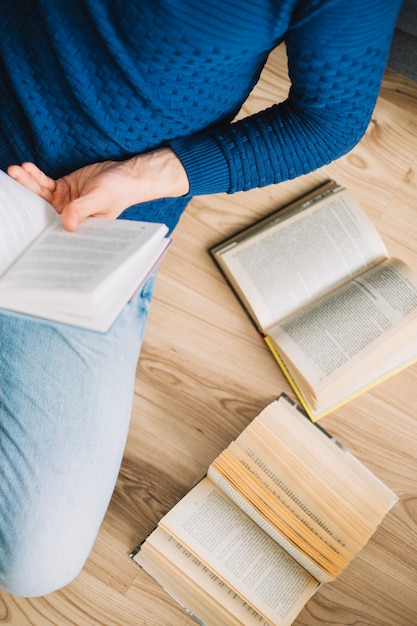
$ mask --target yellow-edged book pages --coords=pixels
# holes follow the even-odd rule
[[[269,336],[264,337],[265,342],[278,364],[295,394],[302,407],[313,422],[315,422],[328,415],[371,389],[417,362],[417,356],[414,356],[408,360],[406,360],[400,365],[370,382],[356,391],[346,396],[335,404],[333,404],[325,410],[320,413],[314,413],[302,394],[277,351]]]
[[[211,464],[206,475],[161,519],[157,527],[134,551],[131,557],[204,626],[250,626],[257,624],[279,626],[289,626],[319,586],[337,577],[365,545],[397,499],[396,495],[361,463],[320,427],[309,420],[303,411],[283,395],[266,407],[228,447]]]

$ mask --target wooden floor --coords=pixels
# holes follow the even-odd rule
[[[188,490],[215,457],[267,403],[283,391],[294,397],[274,361],[209,258],[206,248],[329,177],[347,186],[372,219],[383,236],[391,253],[399,255],[417,269],[417,86],[387,70],[374,118],[364,139],[348,156],[310,175],[280,185],[231,196],[199,197],[192,202],[175,234],[175,242],[162,264],[145,342],[139,364],[130,435],[117,487],[93,552],[80,576],[69,586],[49,596],[36,599],[21,599],[0,593],[0,624],[47,626],[146,626],[189,626],[196,623],[181,610],[128,558],[129,551],[149,532],[161,516]],[[369,543],[337,581],[323,586],[294,622],[298,626],[417,626],[417,365],[413,366],[320,422],[364,462],[401,497]],[[273,53],[260,82],[244,108],[245,115],[284,97],[288,88],[284,50]]]

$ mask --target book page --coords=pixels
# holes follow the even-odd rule
[[[76,296],[88,293],[100,296],[100,290],[109,288],[110,277],[117,271],[117,279],[121,278],[120,273],[130,259],[145,255],[154,243],[163,237],[167,229],[161,224],[94,218],[90,218],[81,224],[77,232],[67,232],[59,222],[40,236],[34,246],[11,268],[0,284],[0,306],[7,306],[7,303],[22,303],[28,300],[29,293],[32,302],[43,303],[57,302],[68,307],[80,307]],[[90,307],[94,306],[94,301],[90,301]]]
[[[226,274],[236,289],[239,296],[247,304],[259,327],[263,331],[314,299],[379,261],[387,257],[386,248],[374,227],[347,191],[343,190],[336,193],[288,219],[262,230],[258,235],[240,241],[223,252],[220,258],[226,269]]]
[[[272,468],[280,464],[282,451],[291,452],[308,470],[312,474],[320,476],[340,495],[342,484],[346,485],[342,497],[352,502],[356,511],[360,514],[361,504],[366,503],[365,518],[375,526],[397,498],[390,488],[386,485],[358,459],[347,450],[326,431],[317,424],[313,425],[300,410],[283,395],[278,400],[265,407],[261,412],[236,439],[236,444],[242,447],[252,458],[254,452],[252,448],[252,434],[257,431],[259,440],[264,443],[259,454],[254,454],[257,465],[268,471],[261,462],[266,452],[265,445],[272,454]],[[279,477],[273,475],[274,481]],[[356,488],[352,491],[352,483]],[[277,445],[267,445],[272,442]],[[294,461],[289,462],[294,467]]]
[[[306,556],[301,550],[276,530],[276,526],[269,522],[265,513],[263,504],[259,507],[255,507],[249,489],[240,489],[223,476],[223,472],[218,471],[212,464],[208,471],[208,476],[221,490],[225,494],[263,530],[307,571],[320,582],[329,582],[335,578],[336,574],[330,575],[328,571],[324,571],[322,563],[318,564],[310,555]],[[245,480],[244,475],[241,479]]]
[[[199,619],[207,626],[212,625],[217,626],[221,623],[229,624],[238,624],[242,626],[270,626],[263,618],[222,580],[211,571],[183,546],[161,528],[157,527],[147,538],[133,559],[187,610]]]
[[[267,620],[279,624],[296,607],[302,606],[315,590],[318,581],[309,574],[215,486],[206,478],[196,485],[160,522],[160,526],[173,536],[250,604]]]
[[[375,351],[387,343],[390,350],[394,348],[388,344],[390,338],[408,322],[417,319],[417,276],[405,264],[398,260],[392,259],[386,261],[287,319],[272,329],[270,335],[276,345],[286,364],[291,362],[292,372],[299,372],[314,392],[318,392],[338,378],[342,374],[361,364],[367,356],[375,354],[375,362],[381,355]],[[384,363],[382,359],[380,363],[382,372],[396,367],[396,362]],[[416,334],[412,328],[409,339],[413,343]]]
[[[56,212],[50,204],[15,181],[1,170],[0,173],[0,278],[17,258],[43,231],[49,224],[60,219]]]
[[[370,538],[386,514],[397,500],[396,495],[361,463],[337,444],[325,431],[313,424],[282,396],[265,408],[223,452],[210,465],[208,476],[231,499],[316,578],[322,582],[337,577]]]
[[[256,465],[263,463],[257,470],[252,466],[254,474],[276,499],[287,505],[287,517],[291,529],[299,528],[299,522],[304,526],[309,543],[329,558],[333,557],[335,566],[346,564],[368,540],[389,509],[393,500],[393,493],[387,489],[383,497],[380,493],[379,481],[365,473],[351,472],[348,463],[332,454],[332,441],[328,447],[318,445],[314,438],[310,438],[308,431],[301,430],[285,442],[277,440],[272,430],[256,423],[261,428],[254,428],[238,441],[247,456]],[[251,486],[255,493],[262,493],[261,486],[247,479],[242,469],[241,488],[245,494]],[[306,446],[298,446],[298,438],[306,441]],[[277,504],[276,509],[277,514],[281,507]],[[341,562],[337,555],[344,557]]]

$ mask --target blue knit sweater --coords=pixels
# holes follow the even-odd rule
[[[312,171],[347,152],[362,136],[370,120],[381,81],[400,0],[140,0],[0,0],[0,168],[5,169],[10,163],[32,160],[56,178],[85,164],[106,159],[120,159],[164,145],[170,145],[181,159],[190,179],[190,194],[186,198],[161,200],[132,207],[123,215],[130,218],[165,221],[172,229],[191,195],[234,191],[272,184]],[[287,100],[235,124],[230,123],[256,82],[270,51],[282,41],[286,42],[291,86]]]

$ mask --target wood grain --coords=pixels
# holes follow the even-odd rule
[[[371,124],[363,140],[348,155],[310,175],[275,186],[231,196],[224,194],[193,199],[174,235],[175,242],[161,266],[146,337],[138,369],[130,433],[117,486],[93,552],[79,577],[64,589],[43,598],[21,599],[0,592],[0,624],[19,626],[190,626],[195,622],[127,557],[130,551],[206,469],[213,458],[253,419],[263,406],[283,391],[294,397],[274,361],[210,259],[208,247],[331,176],[349,188],[377,226],[392,253],[401,256],[417,270],[417,86],[391,71],[387,71]],[[365,463],[401,497],[363,551],[334,583],[324,585],[296,619],[295,626],[416,626],[417,620],[417,364],[325,418],[320,422]],[[243,108],[242,115],[261,109],[286,96],[288,84],[284,49],[272,53],[260,81]]]

